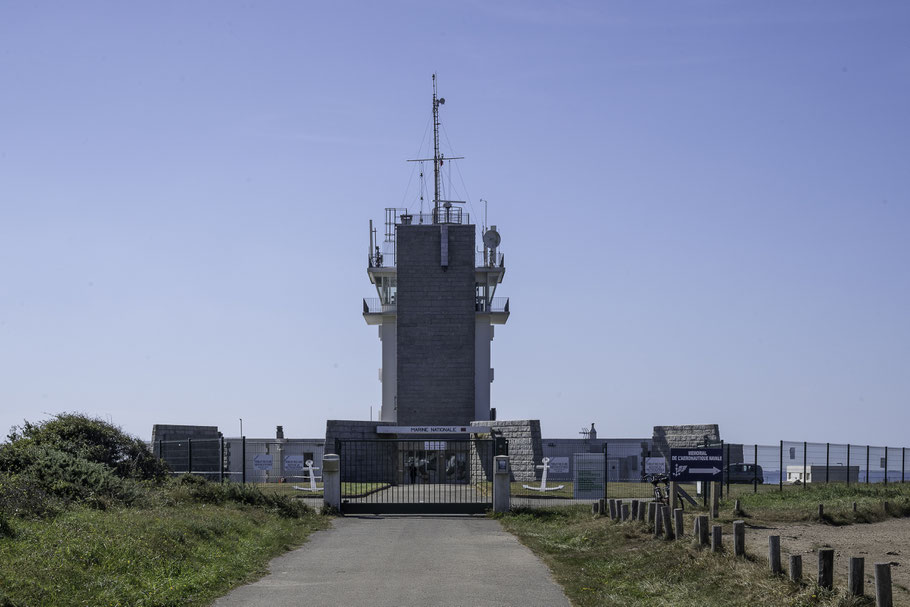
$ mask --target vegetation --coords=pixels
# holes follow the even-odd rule
[[[789,487],[782,491],[764,491],[740,494],[735,498],[722,500],[719,521],[727,522],[737,519],[743,519],[749,523],[814,521],[837,525],[876,522],[892,517],[910,516],[910,484],[859,484],[832,483],[828,484],[808,484],[804,486]],[[822,519],[818,518],[818,504],[824,504],[824,513]],[[741,511],[734,513],[734,499],[739,499]],[[852,509],[856,502],[856,510]]]
[[[298,499],[264,492],[253,486],[213,483],[192,475],[170,478],[163,462],[155,458],[144,443],[104,421],[66,413],[44,422],[15,429],[0,447],[0,605],[203,605],[235,586],[262,574],[269,558],[305,540],[309,532],[329,524]]]
[[[545,561],[574,604],[582,606],[641,606],[670,605],[682,607],[738,606],[849,607],[872,604],[865,598],[849,598],[841,590],[824,591],[811,584],[795,585],[784,577],[771,575],[764,562],[731,558],[729,554],[719,555],[700,549],[690,541],[670,542],[656,540],[637,522],[619,525],[609,523],[607,519],[591,517],[589,506],[567,506],[554,508],[521,510],[499,517],[504,527]]]

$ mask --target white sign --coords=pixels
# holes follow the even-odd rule
[[[424,449],[427,451],[445,451],[447,447],[446,445],[446,441],[425,441],[425,445]]]
[[[574,457],[574,499],[598,499],[605,496],[605,480],[604,459],[602,454],[590,454],[576,453]]]
[[[262,471],[263,470],[270,470],[272,467],[272,455],[268,454],[256,454],[253,459],[254,469]]]
[[[460,434],[483,433],[490,433],[490,427],[486,426],[385,426],[381,425],[376,427],[377,434]]]
[[[285,470],[290,471],[300,471],[304,469],[304,455],[286,455],[284,458],[284,466]]]
[[[647,457],[645,460],[645,474],[666,474],[666,460],[662,457]]]
[[[552,474],[569,474],[569,457],[553,457],[549,459],[549,472]]]

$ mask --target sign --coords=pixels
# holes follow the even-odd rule
[[[645,460],[645,474],[666,474],[666,460],[662,457],[647,457]]]
[[[429,451],[445,451],[447,447],[446,445],[446,441],[424,441],[424,450]]]
[[[604,459],[603,454],[574,454],[574,499],[599,499],[604,497],[605,479],[604,472]]]
[[[672,480],[685,482],[700,481],[718,481],[722,480],[723,460],[723,449],[719,448],[671,448],[670,462],[671,468],[670,476]]]
[[[377,434],[465,434],[490,433],[490,426],[390,426],[378,425],[376,429]]]
[[[253,459],[254,469],[262,471],[265,470],[271,470],[272,466],[272,455],[268,454],[256,454]]]
[[[286,471],[300,471],[304,469],[304,455],[286,455],[284,458],[284,467]]]
[[[550,474],[569,474],[570,469],[569,466],[569,457],[553,457],[549,459],[549,470]]]

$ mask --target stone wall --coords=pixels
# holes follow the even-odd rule
[[[472,426],[489,426],[495,430],[501,431],[504,438],[508,441],[511,475],[513,481],[528,482],[539,481],[543,472],[535,466],[542,465],[543,451],[540,424],[540,420],[498,420],[496,421],[471,421]],[[492,478],[491,471],[486,470],[492,458],[485,454],[480,454],[488,478]]]

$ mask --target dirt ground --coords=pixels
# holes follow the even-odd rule
[[[835,549],[835,588],[846,588],[848,561],[850,557],[863,557],[866,577],[865,594],[874,597],[874,563],[891,562],[894,605],[910,606],[910,518],[902,518],[877,523],[840,526],[804,523],[771,524],[767,526],[751,527],[746,522],[746,552],[767,558],[768,535],[781,535],[781,561],[786,571],[790,554],[803,554],[803,579],[815,580],[817,576],[817,549],[829,547]],[[724,541],[732,543],[732,535],[728,540],[725,536]]]

